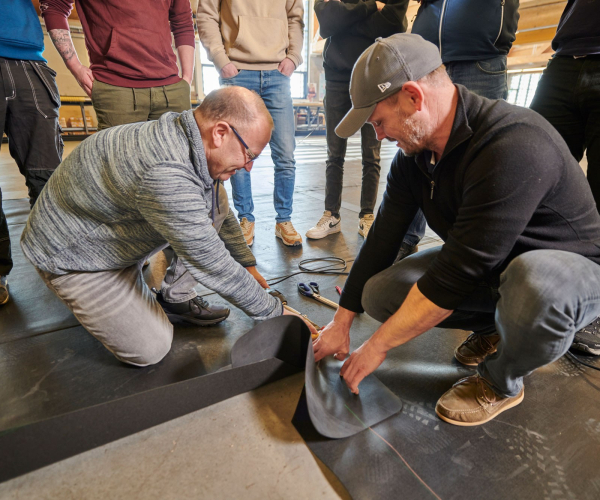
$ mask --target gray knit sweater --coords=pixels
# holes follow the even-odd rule
[[[158,120],[115,127],[100,132],[82,142],[55,171],[34,206],[21,240],[24,255],[39,269],[59,275],[72,272],[99,271],[124,268],[135,264],[156,249],[168,242],[197,281],[216,292],[257,320],[281,315],[283,311],[281,303],[266,293],[246,270],[234,260],[212,225],[213,181],[210,177],[200,132],[191,111],[180,114],[168,112]]]

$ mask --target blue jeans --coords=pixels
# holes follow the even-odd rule
[[[459,61],[446,63],[447,72],[453,82],[464,86],[469,90],[483,97],[491,99],[506,99],[508,94],[507,73],[507,58],[504,54],[496,57],[480,61]],[[404,239],[404,243],[410,246],[416,246],[425,233],[426,221],[421,209],[419,210]]]
[[[220,78],[221,86],[240,86],[256,92],[263,100],[273,119],[274,127],[270,143],[271,155],[274,165],[274,205],[277,215],[276,222],[286,222],[291,220],[295,179],[295,162],[294,158],[295,142],[295,132],[293,108],[290,85],[290,79],[282,74],[277,70],[266,71],[240,70],[236,76],[226,79]],[[250,173],[244,170],[239,170],[231,179],[233,203],[240,219],[244,217],[252,222],[256,219],[253,215],[254,206],[252,197],[251,180]]]
[[[496,353],[488,356],[476,369],[494,388],[497,393],[506,396],[516,396],[523,386],[523,377],[563,356],[571,345],[576,332],[590,323],[600,315],[600,266],[585,257],[573,253],[553,250],[534,250],[515,257],[501,275],[498,290],[483,283],[454,310],[452,314],[437,326],[444,328],[455,328],[469,330],[484,335],[497,331],[501,339]],[[411,255],[371,278],[365,286],[362,297],[362,304],[367,313],[380,322],[384,322],[399,309],[412,287],[427,270],[440,251],[441,246]]]

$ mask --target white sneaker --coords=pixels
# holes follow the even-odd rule
[[[341,231],[341,218],[333,216],[330,211],[324,211],[323,215],[316,225],[306,232],[306,237],[312,239],[320,239],[330,235]]]
[[[371,227],[374,221],[374,214],[366,214],[364,217],[359,219],[358,233],[364,237],[365,238],[366,238]]]
[[[250,222],[247,218],[243,217],[240,222],[240,226],[244,237],[248,246],[252,246],[254,238],[255,222]]]

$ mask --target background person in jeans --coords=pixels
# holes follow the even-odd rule
[[[47,66],[42,54],[44,50],[43,33],[35,10],[30,0],[20,0],[16,2],[0,2],[0,142],[4,131],[9,139],[9,150],[26,182],[31,206],[35,203],[46,182],[62,160],[63,144],[58,119],[60,99],[55,80],[55,72]],[[0,306],[9,301],[8,276],[13,266],[11,255],[11,245],[6,217],[2,209],[2,193],[0,189]]]
[[[334,129],[351,107],[349,88],[352,67],[362,52],[372,44],[377,37],[386,37],[398,32],[405,32],[407,27],[406,12],[409,0],[389,0],[382,2],[371,0],[350,1],[328,0],[317,0],[314,7],[319,23],[321,37],[326,38],[326,44],[323,52],[326,83],[326,94],[324,101],[328,158],[326,166],[326,193],[324,214],[314,227],[306,233],[307,238],[319,239],[340,231],[340,211],[342,199],[344,159],[347,145],[347,139],[338,137]],[[371,125],[365,124],[361,129],[362,162],[363,168],[358,232],[366,238],[374,218],[373,213],[376,201],[380,174],[380,144]]]
[[[420,5],[411,33],[420,35],[438,47],[442,61],[453,82],[463,85],[476,94],[489,99],[506,99],[508,94],[507,77],[507,55],[515,39],[519,16],[519,0],[465,0],[457,1],[435,0],[421,0]],[[416,246],[425,233],[426,223],[423,214],[419,211],[412,226],[408,231],[398,256],[398,260],[416,251]]]
[[[346,282],[336,314],[314,345],[316,361],[330,354],[342,360],[348,355],[350,327],[355,315],[363,310],[383,324],[345,363],[340,372],[350,389],[357,394],[360,381],[383,362],[388,352],[436,326],[475,330],[455,351],[457,361],[477,367],[477,373],[459,381],[438,400],[435,412],[445,421],[460,426],[479,425],[523,401],[523,377],[563,356],[580,330],[600,315],[600,217],[583,173],[562,138],[546,120],[528,109],[485,99],[450,81],[435,46],[416,35],[398,34],[373,44],[356,63],[351,83],[353,108],[336,130],[342,136],[352,135],[367,121],[373,124],[380,140],[387,137],[396,141],[401,149],[392,163],[384,198],[368,238],[362,246]],[[423,251],[391,265],[418,208],[424,212],[431,228],[445,241],[443,246]],[[481,340],[481,334],[496,331],[500,338],[497,347]],[[382,81],[391,84],[383,95],[376,86]]]
[[[290,85],[290,78],[293,72],[302,62],[303,30],[304,26],[303,19],[304,12],[302,0],[203,0],[198,5],[197,22],[200,39],[220,75],[220,85],[236,85],[252,90],[262,97],[273,119],[275,126],[270,143],[272,159],[274,163],[274,191],[273,195],[276,218],[275,234],[287,246],[301,245],[302,239],[291,222],[295,176],[295,133],[293,107]],[[250,172],[241,171],[231,178],[233,200],[247,244],[253,245],[255,221]]]
[[[194,65],[195,38],[190,0],[171,0],[167,2],[150,0],[121,0],[118,4],[99,0],[40,0],[40,8],[50,37],[69,70],[92,101],[98,120],[98,129],[122,124],[157,119],[167,111],[181,112],[191,108],[190,89]],[[80,62],[71,39],[68,20],[74,2],[81,22],[91,63],[89,69]],[[182,73],[180,78],[176,58],[171,46],[171,32],[177,47]]]

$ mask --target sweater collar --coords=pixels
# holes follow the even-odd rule
[[[213,187],[214,182],[209,173],[207,161],[202,139],[199,129],[193,114],[193,110],[186,110],[180,114],[180,123],[188,139],[190,146],[190,158],[195,171],[207,189]]]

